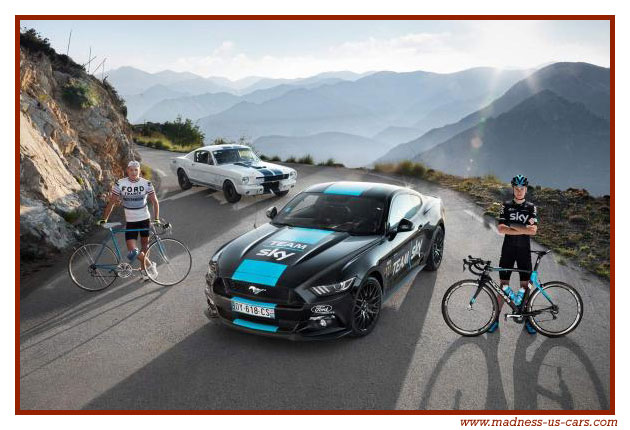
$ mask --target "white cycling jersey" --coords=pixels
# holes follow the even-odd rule
[[[150,218],[150,213],[147,206],[147,197],[151,194],[155,192],[151,182],[144,178],[140,178],[133,180],[126,177],[116,182],[112,189],[112,193],[120,197],[122,201],[124,209],[126,222],[132,222],[143,221]]]

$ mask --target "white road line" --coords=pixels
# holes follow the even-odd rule
[[[464,210],[464,212],[479,222],[484,225],[488,225],[492,230],[494,232],[498,235],[501,235],[498,231],[497,227],[494,224],[490,223],[482,217],[476,214],[470,210]]]
[[[190,190],[183,191],[176,194],[170,196],[164,199],[161,200],[163,201],[171,201],[186,197],[191,195],[203,191],[199,189],[188,189]]]

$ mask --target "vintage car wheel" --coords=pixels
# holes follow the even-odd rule
[[[287,190],[283,191],[273,191],[275,196],[279,197],[283,197],[287,195],[289,191],[290,190]]]
[[[354,303],[352,311],[351,327],[352,329],[351,335],[355,337],[360,337],[365,336],[373,330],[379,318],[382,302],[382,293],[381,286],[378,280],[370,276],[359,288],[356,292],[354,298]]]
[[[444,244],[444,231],[442,227],[438,225],[435,230],[429,254],[427,261],[426,269],[429,271],[434,271],[438,269],[440,265],[443,258]]]
[[[188,177],[183,169],[179,169],[178,172],[178,181],[181,189],[183,190],[187,190],[191,188],[192,187],[192,183],[190,181]]]
[[[230,181],[225,181],[223,188],[224,195],[226,199],[229,203],[235,203],[241,200],[241,195],[237,192],[235,187],[233,183]]]

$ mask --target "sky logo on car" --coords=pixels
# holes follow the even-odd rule
[[[324,190],[324,194],[331,194],[344,195],[359,196],[365,191],[372,186],[372,184],[364,183],[355,183],[339,182],[331,185]]]
[[[274,287],[287,266],[286,265],[270,262],[247,259],[244,259],[237,268],[232,277],[233,280],[255,283]]]

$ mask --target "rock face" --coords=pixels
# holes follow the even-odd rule
[[[77,242],[100,214],[108,192],[116,178],[123,176],[123,168],[130,159],[135,158],[131,144],[131,128],[125,118],[124,107],[110,85],[102,83],[64,56],[35,50],[22,46],[20,56],[20,255],[23,260],[42,258],[67,248]],[[91,97],[90,106],[77,106],[67,95],[69,85],[88,89]]]

